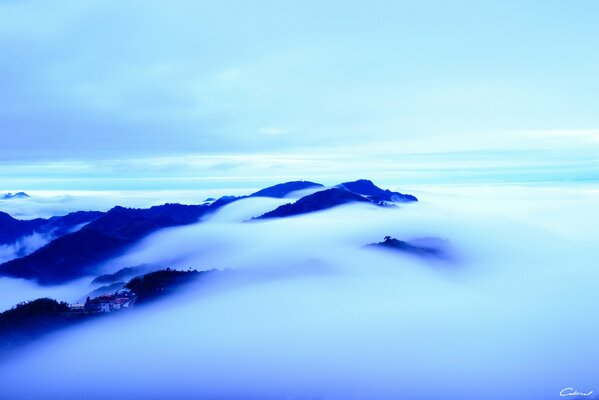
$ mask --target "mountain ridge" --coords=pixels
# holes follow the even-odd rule
[[[415,196],[391,191],[387,189],[384,190],[376,186],[372,181],[364,179],[360,179],[355,181],[347,182],[338,185],[336,186],[354,193],[366,196],[367,197],[374,201],[380,202],[384,201],[393,202],[417,202],[418,200]]]
[[[379,188],[371,180],[362,179],[355,181],[343,183],[328,189],[321,190],[301,198],[295,202],[282,205],[271,211],[254,218],[254,220],[288,217],[331,208],[341,205],[353,202],[367,202],[379,206],[395,206],[389,203],[399,202],[403,203],[410,202],[418,202],[417,198],[412,195],[408,195]]]
[[[56,216],[46,219],[42,218],[38,218],[30,220],[23,220],[17,219],[4,212],[0,212],[0,245],[5,244],[11,244],[17,242],[20,238],[37,233],[41,234],[54,236],[54,238],[62,236],[68,233],[73,229],[85,223],[89,223],[105,213],[97,211],[77,211],[61,216]]]
[[[18,192],[14,193],[6,193],[2,195],[0,195],[0,199],[4,200],[15,199],[19,199],[28,198],[30,197],[27,193],[23,192]]]
[[[195,205],[166,204],[161,206],[155,206],[148,209],[130,209],[118,206],[113,208],[100,217],[79,230],[56,239],[33,253],[21,258],[9,261],[0,266],[0,274],[29,279],[34,279],[41,284],[55,284],[62,283],[93,271],[94,267],[109,258],[117,256],[129,246],[145,236],[161,228],[183,225],[195,222],[202,216],[211,210],[211,206]]]
[[[295,202],[282,205],[273,210],[255,218],[256,220],[260,219],[279,218],[299,215],[322,210],[353,202],[369,202],[369,200],[357,194],[338,188],[329,188],[301,198]]]
[[[35,220],[31,224],[50,224],[59,232],[64,234],[30,254],[6,262],[0,265],[0,275],[31,279],[45,285],[59,284],[89,274],[96,273],[95,268],[105,261],[123,254],[128,248],[148,235],[160,229],[200,222],[201,218],[234,201],[252,197],[283,197],[294,191],[311,188],[325,188],[320,184],[308,181],[293,181],[271,186],[246,196],[224,197],[210,203],[188,205],[169,203],[144,209],[116,206],[104,213],[91,214],[87,212],[71,213],[61,219]],[[368,203],[378,206],[394,206],[388,203],[392,198],[401,202],[410,201],[417,201],[416,197],[378,188],[371,181],[359,180],[352,182],[346,182],[335,187],[324,189],[302,197],[293,203],[286,204],[252,219],[254,220],[285,217],[315,212],[350,203]],[[67,227],[88,217],[97,217],[75,232],[69,232]],[[3,219],[11,223],[18,221],[6,214],[0,214],[0,223]]]

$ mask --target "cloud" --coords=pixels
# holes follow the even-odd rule
[[[31,301],[43,297],[48,297],[58,299],[62,301],[75,302],[85,293],[89,292],[89,278],[84,278],[68,284],[59,286],[40,286],[27,280],[4,277],[0,277],[0,290],[3,294],[0,298],[0,312],[7,310],[21,302]]]
[[[266,128],[261,128],[258,132],[265,135],[279,135],[287,133],[288,132],[284,129],[273,127],[268,127]]]
[[[578,129],[564,130],[554,129],[552,130],[543,130],[523,131],[522,134],[529,137],[537,139],[541,139],[549,143],[558,143],[568,147],[585,144],[585,143],[595,145],[599,142],[599,129]]]
[[[238,68],[229,68],[224,70],[217,73],[216,78],[221,81],[225,83],[235,82],[241,80],[239,79],[243,77],[243,72]]]
[[[164,230],[150,237],[114,265],[151,261],[189,268],[229,268],[255,275],[256,280],[219,285],[204,282],[177,297],[157,305],[61,333],[2,363],[0,372],[7,382],[2,391],[7,398],[48,396],[102,398],[117,394],[149,398],[180,398],[215,397],[238,398],[324,397],[333,399],[396,398],[404,395],[464,399],[504,399],[515,393],[530,392],[530,398],[548,398],[571,384],[591,389],[596,382],[592,366],[597,356],[593,302],[597,278],[596,229],[587,223],[597,216],[597,192],[571,187],[429,187],[416,193],[423,201],[397,209],[350,206],[296,218],[255,223],[238,222],[270,205],[268,199],[254,199],[229,206],[202,224]],[[408,256],[361,249],[360,245],[381,239],[385,234],[406,238],[435,235],[447,238],[460,257],[459,264],[430,263]],[[21,385],[23,379],[36,384]]]
[[[418,146],[452,147],[454,143],[468,144],[459,137],[465,131],[489,148],[508,141],[503,132],[550,127],[598,126],[588,95],[597,86],[593,68],[598,56],[588,52],[588,29],[596,29],[584,7],[566,18],[559,6],[542,7],[543,18],[538,18],[539,8],[530,6],[522,10],[523,21],[529,15],[536,25],[515,22],[507,36],[500,15],[509,15],[511,7],[501,4],[473,9],[471,3],[429,8],[425,5],[376,4],[366,12],[356,4],[305,2],[301,5],[270,3],[268,7],[255,7],[248,4],[213,4],[178,1],[166,10],[159,2],[149,1],[142,5],[92,1],[86,2],[66,1],[52,8],[35,1],[1,3],[0,46],[4,60],[1,69],[0,118],[2,161],[11,162],[87,159],[105,160],[200,154],[257,154],[348,145],[358,148],[376,140],[389,143],[398,151],[406,148],[406,142],[416,142]],[[447,21],[460,21],[461,30],[445,29]],[[548,36],[556,39],[552,50],[543,45]],[[544,24],[559,17],[561,26]],[[566,64],[571,59],[581,60],[575,65]],[[493,50],[486,44],[498,42]]]
[[[35,232],[34,234],[20,238],[17,242],[7,245],[0,245],[0,264],[6,262],[15,258],[22,257],[31,253],[47,244],[52,239],[52,235],[43,235]]]
[[[150,237],[120,261],[154,260],[188,267],[229,268],[256,275],[256,280],[223,285],[208,281],[160,304],[62,332],[1,363],[0,372],[4,378],[3,395],[8,398],[101,398],[134,395],[146,398],[281,398],[286,397],[347,399],[415,397],[462,399],[504,399],[517,394],[532,398],[549,398],[573,383],[590,391],[596,379],[592,365],[599,354],[595,342],[594,295],[597,284],[597,231],[591,222],[599,216],[597,192],[568,187],[478,187],[428,188],[416,193],[423,201],[394,210],[351,206],[297,218],[246,224],[237,221],[267,205],[258,200],[236,204],[202,224],[165,230]],[[447,238],[461,257],[459,265],[428,263],[411,257],[361,249],[362,244],[381,239],[386,233],[401,238],[433,235]],[[39,385],[22,385],[34,375]]]
[[[588,134],[580,133],[548,137],[516,131],[504,133],[504,138],[487,147],[477,139],[477,135],[461,135],[452,146],[441,144],[422,145],[407,141],[371,141],[365,145],[341,144],[334,146],[323,145],[316,148],[298,148],[287,151],[205,154],[197,153],[175,154],[151,157],[137,157],[133,155],[126,158],[64,160],[25,162],[6,162],[2,164],[3,176],[0,182],[6,191],[57,190],[111,190],[115,191],[140,190],[198,190],[218,186],[222,188],[258,188],[285,181],[304,179],[315,180],[330,184],[361,178],[370,178],[382,184],[403,184],[489,182],[591,182],[597,179],[596,155],[598,148],[590,130]],[[286,135],[271,135],[274,140]]]

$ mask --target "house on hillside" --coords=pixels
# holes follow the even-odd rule
[[[108,294],[99,296],[92,299],[88,298],[83,308],[86,312],[93,313],[105,313],[123,310],[132,307],[136,298],[135,294],[129,289],[122,289],[111,295]]]
[[[118,298],[113,298],[110,303],[110,309],[111,311],[115,311],[128,308],[132,305],[132,299],[124,297],[116,297]]]

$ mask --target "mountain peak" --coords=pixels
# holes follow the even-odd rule
[[[23,192],[19,192],[15,193],[8,193],[1,195],[0,194],[0,199],[8,200],[9,199],[17,199],[28,198],[30,197],[27,193]]]
[[[56,239],[27,256],[9,261],[0,265],[0,275],[5,275],[38,280],[40,284],[55,284],[65,282],[91,272],[96,265],[107,259],[118,255],[132,244],[158,229],[194,223],[210,210],[209,206],[195,205],[184,205],[175,203],[156,206],[146,209],[127,208],[118,206],[99,216],[79,230]]]
[[[392,250],[423,257],[437,257],[435,258],[450,260],[447,247],[448,247],[447,241],[437,238],[423,238],[407,241],[400,240],[389,236],[385,236],[382,242],[368,244],[364,247],[371,248],[379,248]]]
[[[262,219],[284,217],[303,214],[328,209],[340,205],[352,202],[369,202],[369,200],[359,195],[341,188],[336,187],[334,188],[326,189],[301,198],[294,203],[286,204],[279,207],[272,211],[266,213],[255,219]]]
[[[320,188],[324,187],[322,184],[308,181],[291,181],[271,186],[258,191],[250,195],[250,197],[264,197],[283,198],[292,192],[300,190],[315,188]]]
[[[366,197],[374,201],[381,202],[381,201],[398,202],[413,202],[418,201],[415,196],[408,194],[403,194],[398,192],[394,192],[387,189],[384,190],[375,185],[372,181],[365,179],[359,179],[359,180],[343,183],[337,186],[349,191]]]

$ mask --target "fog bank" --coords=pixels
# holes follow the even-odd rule
[[[65,399],[130,397],[148,399],[289,399],[539,399],[558,398],[560,390],[570,386],[584,392],[599,389],[596,367],[599,351],[596,343],[599,272],[596,246],[599,234],[592,221],[599,220],[599,190],[573,187],[425,187],[414,193],[423,201],[393,209],[353,205],[299,217],[270,221],[244,222],[248,216],[272,205],[267,198],[233,203],[202,223],[160,231],[144,240],[129,253],[104,265],[108,269],[149,262],[202,269],[219,268],[256,275],[257,279],[224,285],[203,281],[174,298],[149,307],[59,333],[0,363],[4,397],[8,399],[60,398]],[[380,241],[386,234],[402,239],[438,237],[448,240],[455,256],[452,262],[426,260],[406,254],[362,248],[365,244]]]

